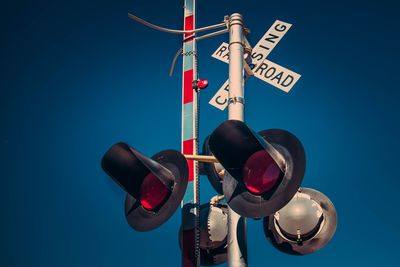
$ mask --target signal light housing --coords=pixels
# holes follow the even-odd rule
[[[198,91],[204,89],[208,87],[209,83],[207,79],[197,79],[199,80],[194,80],[192,83],[192,88]]]
[[[138,151],[124,143],[117,143],[110,148],[105,154],[102,159],[101,165],[104,171],[118,184],[127,192],[125,203],[125,214],[129,225],[134,229],[138,231],[149,231],[159,226],[170,218],[177,208],[178,208],[183,197],[188,183],[188,167],[186,159],[180,152],[173,150],[165,150],[160,152],[149,158],[143,155]]]
[[[207,79],[202,79],[198,80],[197,84],[199,89],[204,89],[208,87],[209,83]]]
[[[200,252],[200,264],[203,266],[211,266],[221,264],[225,262],[227,258],[227,242],[228,228],[227,224],[228,216],[228,206],[224,203],[220,203],[213,205],[207,203],[200,205],[200,214],[199,218],[200,236],[199,244]],[[182,250],[182,226],[179,231],[179,245]]]
[[[275,129],[262,131],[256,134],[243,122],[229,119],[216,128],[210,136],[209,143],[210,150],[226,170],[223,182],[223,193],[230,207],[238,214],[245,217],[259,218],[267,216],[278,210],[288,203],[299,188],[305,172],[305,153],[301,142],[292,134],[284,130]]]
[[[296,255],[305,255],[319,250],[325,246],[332,238],[336,229],[337,221],[336,210],[330,199],[320,192],[309,188],[301,188],[287,205],[272,215],[265,217],[263,223],[265,236],[275,248],[287,254]]]

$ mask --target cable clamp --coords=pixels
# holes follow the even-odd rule
[[[231,97],[233,98],[229,98],[228,101],[228,105],[234,103],[234,104],[239,103],[243,104],[244,105],[245,105],[245,101],[243,97]]]

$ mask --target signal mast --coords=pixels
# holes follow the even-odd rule
[[[181,151],[165,150],[155,154],[150,159],[125,143],[116,143],[105,154],[101,163],[103,168],[127,193],[125,204],[125,213],[129,226],[138,231],[150,231],[168,220],[180,205],[182,209],[182,223],[180,233],[183,267],[197,267],[201,265],[214,265],[227,261],[228,266],[247,267],[246,218],[264,218],[263,225],[266,238],[280,251],[290,254],[304,255],[319,250],[332,238],[336,228],[336,212],[333,205],[326,196],[315,190],[300,187],[305,171],[305,153],[301,142],[292,134],[284,130],[274,129],[255,132],[244,123],[244,83],[249,77],[254,76],[286,92],[290,90],[300,77],[300,75],[265,59],[271,51],[292,25],[277,20],[252,50],[245,36],[248,31],[244,26],[243,17],[237,13],[225,17],[222,23],[196,29],[196,0],[184,0],[184,30],[167,29],[150,23],[132,14],[127,15],[132,19],[154,29],[183,36],[183,45],[175,56],[170,74],[178,56],[183,55],[182,83],[182,112]],[[199,79],[198,66],[197,41],[229,32],[229,44],[222,44],[213,56],[229,64],[229,79],[221,88],[213,99],[226,98],[224,102],[210,100],[211,104],[222,110],[228,105],[228,119],[216,128],[205,141],[204,146],[207,155],[199,155],[199,91],[208,86],[208,80]],[[221,196],[214,197],[208,205],[200,205],[199,162],[201,162],[212,185]],[[196,33],[215,29],[221,29],[201,36]],[[229,50],[228,58],[221,53]],[[219,202],[225,197],[226,203]]]

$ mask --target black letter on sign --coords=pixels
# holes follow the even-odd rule
[[[289,86],[293,81],[294,79],[294,77],[290,75],[289,75],[282,81],[281,85],[285,87]],[[285,82],[290,78],[289,82],[285,84]]]
[[[229,60],[229,50],[228,53],[226,53],[223,57],[223,58],[227,58],[228,62]]]
[[[285,31],[287,27],[284,25],[278,24],[275,26],[275,30],[280,32]],[[279,26],[281,25],[281,26],[279,29],[278,26]]]
[[[262,54],[258,54],[255,52],[253,53],[252,54],[252,58],[258,60],[258,61],[263,59],[263,55]]]
[[[219,99],[220,98],[223,96],[218,96],[215,100],[215,102],[219,105],[224,105],[227,101],[226,97],[223,102],[220,102]]]
[[[223,46],[221,46],[221,48],[214,54],[217,56],[222,56],[222,53],[227,50],[227,47]]]
[[[260,45],[260,48],[262,48],[268,51],[269,49],[270,51],[270,48],[262,45]]]
[[[283,74],[283,71],[278,74],[273,78],[270,80],[272,81],[276,79],[279,81],[277,83],[279,84]]]
[[[224,91],[230,92],[229,91],[229,83],[227,83],[226,87],[225,85]]]
[[[264,76],[266,77],[264,78],[269,78],[273,76],[275,74],[276,70],[276,69],[275,67],[271,67],[271,68],[267,70]],[[271,71],[272,69],[272,73]]]
[[[255,71],[255,72],[259,72],[257,71],[261,70],[260,75],[262,75],[263,71],[267,69],[268,67],[268,65],[263,62],[264,63],[261,63]]]
[[[280,37],[276,35],[270,33],[269,35],[271,35],[269,37],[265,38],[265,41],[268,41],[272,43],[275,43],[274,39],[276,39]],[[269,48],[268,49],[269,51]]]

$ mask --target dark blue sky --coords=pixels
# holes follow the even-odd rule
[[[183,1],[44,1],[1,1],[0,84],[0,205],[2,214],[0,222],[0,266],[180,266],[180,253],[177,239],[180,217],[179,211],[162,227],[147,233],[134,232],[126,223],[123,213],[124,193],[100,170],[100,159],[108,147],[117,141],[125,141],[149,156],[165,148],[180,149],[181,93],[181,62],[177,64],[174,76],[168,79],[169,64],[181,44],[181,37],[153,31],[126,18],[129,11],[154,23],[173,28],[182,28]],[[251,31],[250,42],[254,45],[276,18],[291,23],[292,27],[270,55],[268,59],[303,75],[296,86],[287,94],[255,78],[250,79],[246,85],[246,121],[255,130],[282,128],[293,132],[304,144],[307,155],[307,170],[303,185],[317,189],[329,196],[337,208],[339,224],[333,240],[322,250],[309,256],[295,257],[277,252],[264,238],[261,221],[248,220],[249,266],[295,265],[322,266],[397,266],[400,218],[398,203],[399,174],[395,168],[398,164],[399,108],[400,89],[398,84],[399,30],[398,5],[390,1],[253,1],[198,0],[198,27],[220,22],[225,15],[240,11]],[[228,65],[211,58],[211,54],[227,36],[220,37],[199,42],[200,75],[209,79],[210,85],[201,95],[201,141],[228,115],[208,105],[208,101],[227,78]],[[204,203],[214,194],[206,178],[202,177],[201,197]]]

